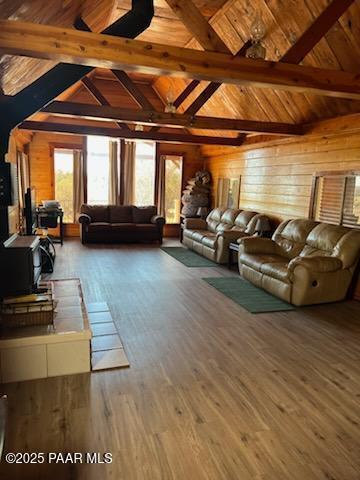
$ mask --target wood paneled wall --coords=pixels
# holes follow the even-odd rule
[[[256,146],[249,146],[241,148],[227,149],[206,148],[203,152],[207,157],[205,164],[212,174],[214,184],[212,201],[214,205],[216,194],[217,181],[219,177],[234,177],[241,176],[240,207],[266,213],[279,221],[283,219],[307,217],[309,212],[312,178],[313,174],[318,171],[360,169],[360,131],[353,133],[343,132],[339,134],[316,135],[312,134],[296,139],[288,139]]]
[[[80,149],[82,146],[82,137],[70,135],[61,135],[49,133],[35,133],[29,146],[30,168],[30,180],[31,184],[36,190],[36,201],[39,202],[49,199],[54,199],[54,170],[51,145],[53,144],[74,145],[78,145]]]
[[[18,152],[25,152],[26,148],[26,144],[30,141],[32,135],[28,132],[14,130],[10,137],[9,146],[7,157],[7,161],[11,163],[17,163],[17,156]],[[9,231],[14,232],[19,231],[21,222],[20,207],[19,203],[16,205],[8,207],[8,213]]]
[[[72,145],[77,145],[81,148],[83,138],[78,136],[41,133],[35,133],[29,146],[30,168],[30,175],[31,185],[36,188],[36,198],[37,202],[47,199],[54,199],[54,181],[53,160],[51,152],[51,145],[55,144]],[[160,154],[175,154],[184,156],[184,183],[194,175],[196,171],[203,168],[203,158],[199,147],[190,145],[166,144],[160,145]],[[67,225],[64,233],[68,236],[78,236],[79,232],[78,225]],[[170,227],[165,232],[167,236],[177,235],[178,231],[177,227]]]

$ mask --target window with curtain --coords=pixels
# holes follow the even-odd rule
[[[360,172],[337,172],[333,174],[316,174],[314,184],[314,192],[313,196],[314,200],[312,207],[312,217],[316,220],[323,222],[355,228],[360,228]]]
[[[109,203],[110,188],[110,139],[106,137],[88,136],[87,139],[87,203],[90,204],[105,205]]]
[[[58,149],[54,149],[54,175],[55,195],[55,199],[60,202],[64,212],[64,217],[63,219],[64,223],[72,223],[74,218],[73,200],[74,198],[73,186],[74,164],[74,150]]]
[[[180,223],[181,202],[182,184],[183,157],[179,156],[165,155],[164,176],[165,174],[164,185],[165,189],[164,196],[164,211],[167,224],[176,224]]]
[[[155,143],[151,142],[136,142],[136,150],[134,176],[134,204],[140,206],[153,205],[155,200],[155,183],[156,161],[156,150]]]

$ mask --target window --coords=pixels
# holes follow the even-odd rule
[[[136,142],[135,174],[134,193],[134,203],[138,206],[154,205],[155,195],[155,172],[156,168],[155,153],[155,143],[149,142]]]
[[[165,212],[166,222],[169,224],[175,224],[180,223],[181,200],[182,182],[182,174],[183,158],[180,156],[173,156],[167,155],[165,158]]]
[[[104,205],[108,204],[109,198],[109,169],[110,147],[110,141],[108,137],[88,136],[87,139],[87,203],[90,204]]]
[[[62,206],[64,213],[64,217],[63,219],[64,223],[73,223],[74,219],[73,202],[73,183],[74,161],[74,154],[73,150],[59,149],[54,149],[54,166],[55,188],[55,198]]]
[[[334,174],[317,174],[315,178],[314,187],[314,202],[312,206],[312,218],[319,221],[337,225],[342,225],[354,228],[360,228],[360,173],[354,172],[334,172]]]

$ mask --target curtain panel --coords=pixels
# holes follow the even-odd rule
[[[123,201],[124,205],[132,205],[134,202],[135,175],[136,148],[136,142],[124,142],[123,163],[123,168],[124,170],[122,178],[123,178]]]
[[[84,152],[79,150],[74,150],[74,158],[73,181],[73,201],[74,223],[78,223],[78,219],[80,212],[81,207],[85,200],[85,161],[86,161]]]
[[[119,161],[119,145],[118,141],[110,140],[109,153],[109,205],[120,205],[120,185],[119,178],[120,174]]]

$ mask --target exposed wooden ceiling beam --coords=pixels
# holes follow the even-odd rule
[[[173,105],[177,108],[182,104],[197,87],[200,83],[200,81],[198,80],[192,80],[178,96],[175,100]]]
[[[355,0],[333,0],[332,2],[281,59],[281,63],[289,63],[296,64],[300,63],[303,59],[314,47]],[[190,31],[192,28],[194,14],[202,28],[195,28],[192,32],[197,40],[205,50],[209,50],[209,45],[206,41],[204,32],[206,28],[204,24],[208,22],[203,18],[201,13],[196,7],[191,0],[181,1],[181,8],[180,2],[173,0],[165,0],[169,4],[182,20]],[[195,115],[215,93],[222,84],[211,82],[191,105],[187,108],[186,112]],[[221,39],[216,44],[221,47],[221,51],[231,53],[225,43]],[[251,44],[249,40],[242,48],[239,53],[240,56],[245,56],[247,50]],[[207,24],[207,30],[211,35],[214,31],[210,24]]]
[[[105,136],[114,138],[118,138],[134,140],[148,140],[165,143],[193,144],[198,145],[216,145],[239,146],[241,143],[238,138],[219,137],[196,135],[190,135],[171,133],[153,132],[149,132],[130,130],[123,130],[105,127],[96,127],[80,125],[74,125],[59,123],[30,121],[26,121],[19,125],[19,129],[35,131],[59,133],[63,134],[86,135]]]
[[[100,119],[110,121],[120,121],[132,124],[157,125],[164,127],[172,127],[216,130],[239,131],[243,132],[291,135],[302,135],[301,127],[295,125],[283,123],[265,122],[221,118],[215,117],[195,116],[183,114],[167,113],[142,110],[124,109],[116,107],[89,105],[89,104],[66,102],[53,102],[41,110],[44,112],[57,115],[74,118]]]
[[[297,41],[286,53],[281,59],[280,61],[284,63],[299,64],[306,56],[326,34],[333,26],[336,22],[346,11],[355,0],[333,0],[324,10],[314,22],[302,35]]]
[[[210,82],[209,84],[202,92],[184,112],[192,115],[195,115],[206,103],[214,94],[220,87],[223,83],[214,82]],[[250,40],[243,45],[237,54],[237,56],[241,57],[245,57],[247,51],[251,44]]]
[[[10,54],[28,56],[78,64],[90,65],[105,68],[124,69],[160,75],[168,74],[185,78],[191,78],[258,87],[263,87],[344,98],[360,99],[360,86],[357,74],[309,67],[235,57],[223,53],[205,52],[98,34],[57,27],[5,20],[0,20],[0,52]]]
[[[82,77],[81,82],[86,89],[100,105],[105,106],[110,106],[110,103],[108,101],[101,92],[92,81],[89,77]],[[120,129],[124,129],[127,130],[130,128],[125,124],[120,122],[116,122],[116,123]]]
[[[167,3],[182,21],[189,31],[199,42],[205,50],[226,53],[228,53],[228,49],[222,40],[191,0],[166,0]]]
[[[154,109],[153,105],[152,105],[137,86],[127,74],[127,73],[121,70],[112,70],[113,74],[138,104],[140,107],[150,110]],[[91,29],[81,17],[78,17],[73,25],[79,30],[84,31],[91,32]]]
[[[122,85],[136,102],[140,107],[146,110],[155,110],[154,106],[151,103],[128,75],[126,72],[119,70],[112,70],[112,72]]]

